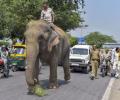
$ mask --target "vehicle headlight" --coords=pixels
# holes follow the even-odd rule
[[[90,61],[87,59],[85,59],[85,63],[88,63]]]
[[[82,63],[85,63],[85,60],[82,60]]]

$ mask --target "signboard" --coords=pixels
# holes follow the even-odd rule
[[[78,44],[81,44],[85,42],[85,38],[84,37],[80,37],[78,40]]]

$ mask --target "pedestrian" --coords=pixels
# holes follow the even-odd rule
[[[98,69],[100,62],[100,52],[97,48],[96,45],[93,45],[93,46],[90,56],[92,69],[91,73],[91,77],[92,81],[95,77],[95,79],[98,79],[98,75],[97,71],[98,73]]]
[[[102,64],[104,59],[105,59],[105,51],[106,50],[102,49],[100,51],[100,66]]]
[[[116,48],[113,48],[111,52],[112,52],[111,55],[112,55],[111,58],[111,62],[113,65],[114,61],[114,60]]]
[[[120,48],[117,47],[115,50],[113,61],[113,70],[115,73],[115,77],[118,78],[120,73]]]
[[[7,71],[8,67],[8,50],[6,46],[4,44],[1,48],[0,53],[1,59],[3,60],[4,64],[4,69],[6,69]],[[5,75],[1,76],[1,77],[5,77],[3,76]]]
[[[110,66],[111,68],[111,58],[112,54],[111,56],[111,51],[108,49],[105,50],[106,55],[105,56],[106,64],[107,74],[110,73],[110,68],[111,70]]]

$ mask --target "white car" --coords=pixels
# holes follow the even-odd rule
[[[70,62],[69,60],[71,68],[74,70],[78,70],[82,69],[86,72],[84,73],[88,73],[90,69],[90,64],[89,66],[90,60],[90,54],[91,46],[87,45],[76,45],[72,47],[70,51],[70,57],[69,58]]]

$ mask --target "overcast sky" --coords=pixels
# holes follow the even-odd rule
[[[84,29],[83,28],[82,34],[83,36],[86,35],[91,32],[98,31],[104,34],[106,34],[112,36],[118,41],[120,41],[120,0],[85,0],[86,4],[85,9],[87,13],[84,16],[84,17],[86,21],[85,23],[88,24],[88,27]],[[71,33],[72,35],[77,37],[81,37],[81,30],[79,29],[75,29],[77,30],[71,31]]]

